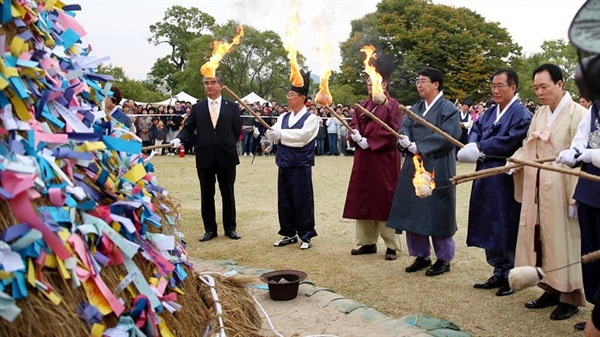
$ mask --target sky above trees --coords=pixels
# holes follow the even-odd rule
[[[144,79],[156,60],[171,52],[167,46],[154,46],[146,41],[151,35],[149,27],[163,18],[166,10],[173,5],[173,1],[105,0],[79,0],[83,11],[77,13],[77,19],[84,27],[89,34],[83,40],[93,46],[97,56],[110,56],[112,64],[123,68],[127,76],[136,79]],[[501,27],[506,28],[514,41],[520,45],[526,53],[538,52],[543,41],[563,38],[567,40],[567,31],[572,18],[585,0],[550,0],[546,1],[532,0],[434,0],[433,3],[470,8],[483,16],[486,20],[499,22]],[[313,0],[300,0],[300,13],[302,17],[301,35],[302,39],[298,47],[299,51],[306,56],[308,68],[318,71],[321,65],[321,59],[313,50],[318,26],[329,37],[334,48],[332,66],[335,71],[341,62],[339,43],[349,38],[351,20],[359,19],[368,13],[375,12],[378,1],[374,0],[317,1]],[[234,20],[261,30],[273,30],[281,36],[285,35],[285,23],[289,20],[291,0],[281,1],[262,1],[250,0],[228,1],[191,1],[183,0],[176,3],[181,6],[197,8],[215,18],[217,24],[224,24],[229,20]]]

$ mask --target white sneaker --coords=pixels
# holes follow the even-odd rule
[[[310,241],[310,240],[308,241],[302,241],[301,246],[300,244],[300,249],[303,250],[309,249],[312,245]]]
[[[279,247],[280,247],[291,244],[296,243],[298,239],[297,238],[296,236],[291,237],[287,236],[279,240],[274,243],[274,246]]]

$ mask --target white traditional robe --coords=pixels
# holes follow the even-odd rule
[[[535,237],[535,227],[539,224],[542,255],[541,267],[546,273],[542,282],[563,293],[577,292],[574,297],[575,304],[581,306],[585,305],[581,267],[580,262],[580,232],[577,220],[571,220],[568,216],[568,205],[576,202],[571,198],[578,180],[575,176],[525,166],[522,170],[515,174],[515,197],[522,205],[514,266],[536,266]],[[544,106],[533,116],[527,139],[513,157],[526,160],[557,157],[561,150],[568,149],[583,116],[587,113],[586,109],[574,102],[568,96],[568,102],[553,116],[549,106]],[[565,168],[555,162],[545,163],[545,165]],[[536,185],[540,192],[536,194]]]

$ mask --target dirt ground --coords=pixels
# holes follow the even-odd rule
[[[421,273],[406,274],[403,269],[413,261],[406,250],[400,252],[397,261],[384,261],[385,246],[380,239],[376,255],[350,256],[350,250],[354,247],[355,221],[341,218],[353,157],[317,157],[313,172],[316,226],[319,236],[314,238],[312,248],[305,251],[298,250],[298,244],[275,248],[272,243],[278,239],[277,200],[277,168],[273,157],[241,157],[235,187],[238,230],[242,240],[231,240],[223,235],[220,215],[221,209],[220,196],[217,191],[216,201],[220,237],[203,243],[197,241],[204,232],[200,215],[199,187],[193,155],[184,157],[161,157],[153,159],[159,182],[172,196],[181,201],[181,229],[188,244],[188,254],[196,258],[211,261],[225,260],[234,261],[240,266],[270,270],[289,269],[302,270],[308,274],[308,279],[317,286],[331,289],[335,293],[372,308],[392,319],[396,319],[414,314],[422,314],[451,321],[473,337],[494,337],[501,336],[524,337],[574,337],[583,335],[572,328],[575,323],[586,320],[590,314],[589,306],[567,321],[553,321],[548,318],[553,308],[534,310],[526,309],[522,304],[540,296],[542,292],[538,287],[529,288],[506,297],[496,297],[493,291],[473,289],[473,283],[484,281],[491,275],[492,269],[486,262],[483,250],[465,245],[471,183],[457,185],[457,220],[459,229],[455,236],[456,252],[450,272],[439,277],[428,277]],[[375,336],[388,337],[383,332],[369,333],[376,325],[364,323],[334,311],[318,309],[312,299],[299,297],[293,301],[278,303],[268,300],[266,292],[257,290],[257,297],[272,318],[274,326],[284,336],[308,336],[316,334],[327,334],[346,337]],[[474,166],[470,164],[458,164],[458,174],[473,172]]]

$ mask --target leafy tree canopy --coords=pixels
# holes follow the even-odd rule
[[[150,83],[131,79],[126,76],[124,71],[121,67],[117,67],[109,64],[107,65],[99,65],[96,72],[100,74],[105,74],[113,76],[115,79],[112,83],[121,89],[125,98],[141,102],[153,102],[165,100],[165,95],[156,90],[155,86]]]
[[[496,22],[488,22],[480,15],[467,8],[455,8],[443,5],[435,5],[429,0],[384,0],[378,4],[376,13],[367,14],[363,18],[353,21],[350,38],[341,44],[342,62],[340,80],[352,86],[356,92],[366,93],[366,85],[362,73],[364,54],[356,52],[366,45],[372,44],[381,52],[392,55],[398,69],[393,75],[390,90],[392,96],[409,105],[417,101],[419,97],[414,87],[417,70],[425,66],[431,66],[439,69],[446,74],[444,88],[446,96],[457,99],[476,98],[471,96],[485,96],[490,75],[500,68],[512,65],[521,54],[521,47],[514,43],[507,31]]]
[[[289,87],[289,67],[288,62],[281,38],[273,31],[267,31],[261,32],[250,26],[244,26],[244,35],[240,44],[235,46],[233,50],[223,58],[218,69],[223,75],[225,84],[238,95],[243,96],[253,91],[260,96],[269,99],[284,100]],[[236,28],[238,24],[233,21],[229,21],[222,26],[218,25],[213,27],[213,33],[211,37],[203,36],[194,40],[189,46],[190,50],[189,66],[175,76],[176,87],[175,91],[184,90],[197,97],[204,97],[204,92],[202,86],[202,75],[199,68],[210,58],[212,52],[211,41],[216,40],[224,40],[229,42],[236,33]],[[302,66],[306,60],[303,56],[299,54],[299,62]]]
[[[176,5],[168,9],[165,13],[164,19],[150,26],[150,32],[152,35],[147,41],[155,45],[166,44],[171,47],[171,54],[168,59],[171,64],[178,70],[182,70],[188,61],[189,52],[188,43],[204,33],[210,33],[215,21],[213,17],[205,13],[194,7],[188,8],[182,6]]]
[[[533,87],[533,71],[540,65],[546,63],[552,63],[557,65],[562,69],[564,80],[564,89],[568,91],[575,96],[579,96],[579,91],[576,86],[574,79],[575,72],[578,62],[577,50],[563,39],[544,41],[541,45],[542,52],[535,53],[524,58],[520,64],[520,66],[515,68],[519,76],[519,93],[522,101],[532,100],[536,102],[540,101],[536,97]]]

